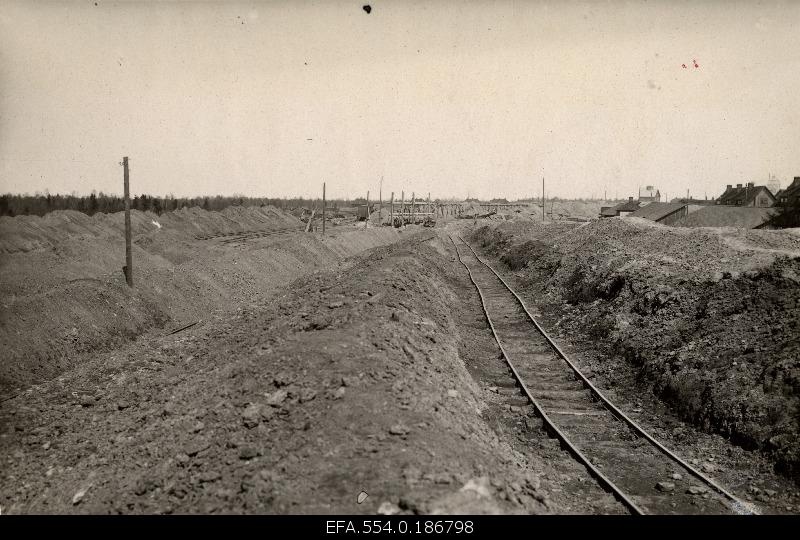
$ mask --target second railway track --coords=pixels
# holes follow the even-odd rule
[[[663,446],[620,410],[589,382],[533,317],[522,300],[490,265],[481,259],[463,239],[450,236],[459,260],[466,269],[480,297],[485,315],[508,368],[508,381],[497,381],[499,385],[507,388],[542,420],[543,426],[576,459],[583,464],[599,483],[633,514],[749,514],[755,511],[717,483],[700,472]]]

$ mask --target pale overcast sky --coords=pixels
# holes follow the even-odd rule
[[[0,192],[122,192],[121,156],[130,156],[133,193],[176,194],[318,195],[325,180],[330,198],[377,193],[381,175],[385,197],[391,190],[443,196],[518,197],[539,194],[543,174],[551,196],[635,195],[638,185],[654,184],[669,195],[717,196],[728,183],[765,182],[771,171],[785,184],[800,173],[800,2],[743,1],[569,2],[373,1],[370,15],[361,8],[368,1],[272,2],[141,2],[0,0]]]

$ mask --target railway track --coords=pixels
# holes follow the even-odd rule
[[[542,420],[544,429],[587,469],[591,476],[633,514],[753,514],[755,510],[662,445],[606,398],[562,351],[530,313],[522,300],[492,267],[487,263],[461,238],[450,237],[460,262],[466,269],[480,297],[484,313],[507,366],[505,378],[494,383],[512,404],[511,409],[523,413],[533,413]]]

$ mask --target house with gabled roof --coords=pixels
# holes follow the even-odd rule
[[[775,196],[776,203],[785,206],[791,206],[796,207],[800,206],[800,176],[796,176],[791,184],[785,188],[777,192]]]
[[[716,205],[735,206],[745,206],[765,208],[771,207],[776,203],[776,198],[766,186],[756,186],[752,181],[744,186],[737,184],[735,188],[728,184],[725,191],[716,201]]]

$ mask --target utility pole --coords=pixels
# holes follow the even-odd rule
[[[412,192],[411,211],[411,217],[412,225],[415,224],[415,194],[416,193]]]
[[[369,198],[369,191],[367,191],[366,202],[366,214],[365,225],[365,229],[367,228],[370,217]]]
[[[325,236],[326,218],[326,184],[324,181],[323,186],[322,209],[322,235]]]
[[[542,182],[542,214],[543,224],[545,220],[545,179],[543,175]]]
[[[124,185],[125,230],[126,254],[126,260],[125,273],[126,281],[129,287],[133,287],[132,266],[131,224],[130,211],[129,175],[128,157],[123,157]]]
[[[394,225],[393,207],[394,205],[394,192],[391,192],[390,207],[390,218],[389,222],[391,227],[395,226]]]
[[[379,189],[379,224],[381,223],[382,219],[382,188],[383,176],[382,174]]]
[[[426,206],[427,204],[426,212],[432,212],[430,204],[430,192],[428,192],[427,202]]]
[[[404,190],[401,190],[401,199],[400,216],[401,224],[404,228],[405,224],[405,220],[404,195]]]

